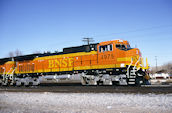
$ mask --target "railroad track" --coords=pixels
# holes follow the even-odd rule
[[[19,87],[13,86],[8,87],[0,86],[0,92],[34,92],[46,92],[63,93],[138,93],[145,94],[150,93],[161,94],[165,94],[172,93],[172,86],[170,85],[153,85],[137,87],[135,86],[83,86],[80,84],[55,84],[47,85],[43,84],[39,86],[31,86],[27,87],[23,86]]]

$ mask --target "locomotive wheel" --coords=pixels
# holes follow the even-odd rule
[[[82,77],[81,80],[81,84],[84,85],[97,85],[97,81],[96,81],[93,79],[89,79],[85,77]]]
[[[21,82],[16,82],[16,86],[21,86]]]
[[[138,86],[144,85],[143,84],[143,77],[136,77],[136,81],[135,85]]]
[[[87,79],[85,77],[81,77],[81,83],[82,85],[86,85],[87,84],[85,79]]]
[[[97,85],[97,81],[93,80],[89,80],[89,85]]]

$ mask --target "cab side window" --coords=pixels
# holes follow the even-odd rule
[[[112,44],[108,44],[110,45],[99,46],[99,52],[100,52],[113,51],[113,49]]]

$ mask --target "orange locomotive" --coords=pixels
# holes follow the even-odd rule
[[[149,78],[146,72],[148,68],[148,64],[147,62],[145,68],[143,64],[143,59],[140,52],[138,48],[131,48],[128,42],[124,40],[113,40],[99,43],[68,48],[64,48],[62,52],[57,53],[35,54],[15,57],[13,58],[0,59],[0,69],[1,83],[4,85],[12,84],[10,85],[37,85],[43,82],[52,83],[50,82],[74,81],[78,80],[84,85],[110,85],[114,84],[125,85],[139,85],[147,83]]]

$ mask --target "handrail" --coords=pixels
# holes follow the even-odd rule
[[[3,75],[5,75],[5,73],[6,69],[3,67],[4,70]]]
[[[13,74],[16,68],[16,66],[12,72],[12,74]]]
[[[10,72],[12,68],[10,68],[10,69],[6,75],[8,75]]]
[[[143,69],[149,69],[148,59],[146,57],[146,66],[143,67]]]
[[[139,58],[135,64],[134,67],[135,70],[136,68],[136,66],[139,61],[140,61],[140,56]]]
[[[149,69],[148,59],[146,57],[146,69]]]
[[[133,62],[133,58],[131,56],[131,62],[127,69],[127,78],[129,78],[129,69]]]

